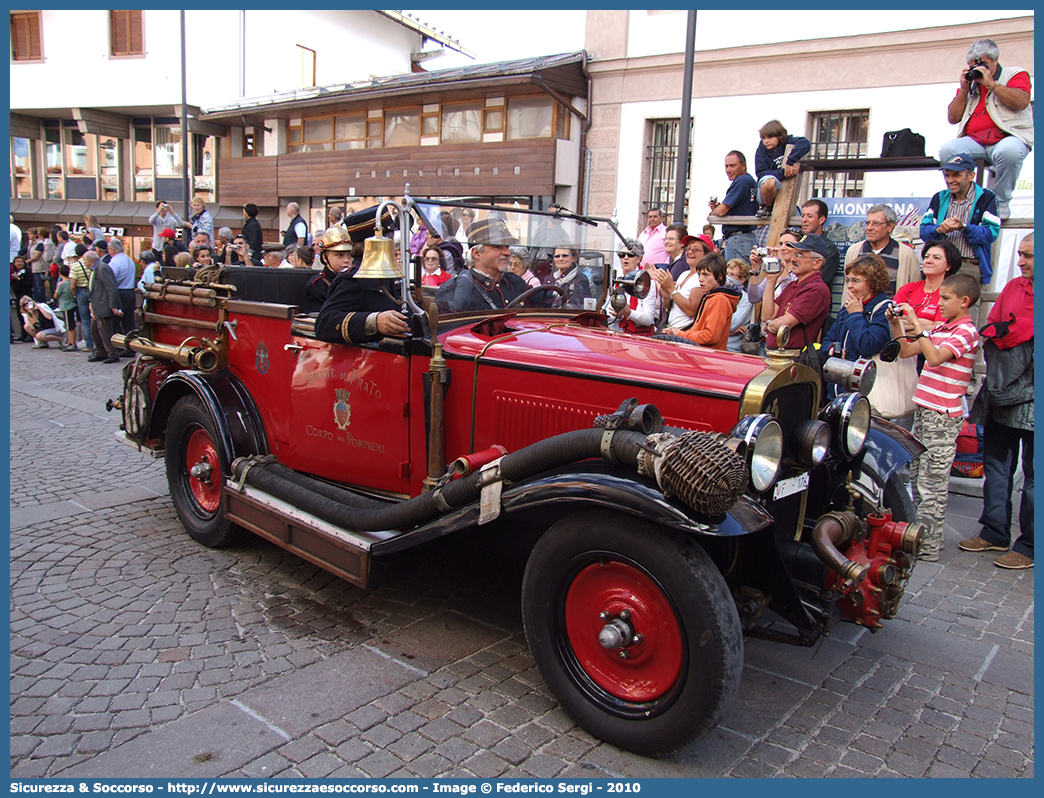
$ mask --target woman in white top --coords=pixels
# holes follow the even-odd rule
[[[662,297],[669,298],[672,303],[666,326],[681,330],[687,329],[692,325],[700,300],[707,291],[700,286],[697,268],[699,262],[706,253],[701,240],[694,236],[685,236],[681,242],[685,249],[685,256],[689,269],[681,274],[675,282],[669,271],[657,268],[651,274],[659,286]]]

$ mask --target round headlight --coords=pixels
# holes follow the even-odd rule
[[[779,474],[782,460],[783,438],[781,427],[774,417],[768,414],[745,417],[731,430],[730,437],[739,441],[742,445],[739,449],[747,464],[753,489],[758,492],[765,492],[775,484]]]
[[[807,420],[798,425],[794,432],[794,444],[800,460],[807,465],[816,466],[823,462],[829,450],[831,439],[830,428],[826,422],[819,420]]]
[[[860,454],[865,446],[871,424],[871,410],[869,402],[866,397],[853,393],[840,395],[823,410],[822,417],[830,426],[833,432],[833,437],[845,457],[852,458]]]

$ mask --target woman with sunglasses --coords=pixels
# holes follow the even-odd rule
[[[778,247],[769,247],[769,256],[779,258],[781,269],[776,285],[774,296],[778,298],[784,287],[797,279],[792,272],[793,261],[795,250],[785,245],[789,243],[798,243],[804,235],[799,228],[787,228],[780,236]],[[763,259],[754,249],[750,255],[751,270],[747,290],[747,295],[750,302],[755,305],[763,299],[765,284],[765,277],[762,269]]]
[[[650,335],[655,331],[660,315],[660,299],[657,281],[651,281],[649,293],[642,300],[628,295],[628,304],[617,314],[611,306],[611,302],[607,302],[605,311],[609,319],[609,328],[640,335]],[[644,245],[636,239],[627,239],[618,254],[620,261],[620,273],[629,279],[634,279],[640,272],[642,259],[645,253]],[[653,267],[646,267],[651,271]]]

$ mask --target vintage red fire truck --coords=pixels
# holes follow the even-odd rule
[[[227,545],[246,529],[363,588],[376,584],[390,555],[474,527],[507,530],[530,548],[521,598],[526,637],[541,673],[564,708],[592,735],[648,756],[679,749],[715,725],[725,714],[742,675],[744,634],[809,646],[840,619],[876,630],[895,615],[923,534],[898,468],[924,449],[906,431],[874,417],[864,395],[849,389],[821,407],[821,377],[785,350],[754,357],[613,331],[602,311],[612,291],[638,290],[612,268],[623,238],[610,221],[475,205],[480,220],[496,213],[543,264],[539,242],[552,227],[575,247],[592,295],[584,308],[555,308],[542,291],[510,308],[442,314],[414,277],[400,281],[412,326],[408,336],[364,344],[329,344],[315,338],[315,316],[298,314],[309,270],[229,267],[205,282],[192,272],[167,269],[147,293],[142,330],[114,340],[139,354],[124,370],[121,437],[140,450],[164,457],[173,504],[189,535],[207,547]],[[431,213],[440,203],[420,205],[405,197],[400,215]]]

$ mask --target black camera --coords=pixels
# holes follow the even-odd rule
[[[893,301],[888,302],[888,309],[892,311],[893,316],[898,317],[903,317],[905,314],[900,305]]]
[[[964,77],[970,82],[975,81],[980,81],[984,78],[985,64],[980,60],[976,60],[973,66],[969,68]]]

